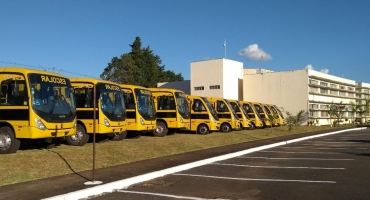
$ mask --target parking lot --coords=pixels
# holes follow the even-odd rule
[[[255,152],[230,159],[216,162],[176,173],[148,181],[98,197],[92,199],[105,199],[175,199],[292,199],[369,199],[370,193],[368,187],[370,183],[370,151],[370,134],[369,129],[351,131],[280,146]]]

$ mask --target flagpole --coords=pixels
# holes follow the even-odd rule
[[[226,41],[225,39],[224,46],[224,51],[225,55],[224,57],[226,60]]]

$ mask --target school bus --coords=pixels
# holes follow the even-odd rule
[[[264,124],[262,119],[260,115],[256,110],[254,106],[251,102],[245,101],[240,101],[240,102],[242,106],[246,111],[250,120],[251,120],[250,127],[251,125],[251,129],[258,128],[264,128]]]
[[[134,132],[134,134],[139,135],[143,132],[152,132],[156,136],[160,136],[156,134],[156,111],[153,98],[150,90],[147,88],[141,86],[124,84],[119,84],[122,90],[125,103],[126,111],[126,117],[127,115],[126,122],[127,123],[126,130],[129,132]]]
[[[81,146],[87,143],[91,134],[95,132],[99,136],[105,137],[115,141],[122,140],[126,137],[126,110],[121,89],[118,84],[108,81],[91,78],[70,78],[76,100],[77,120],[77,131],[75,135],[67,137],[66,140],[70,145]],[[94,106],[95,107],[95,115],[94,113]],[[94,121],[94,114],[96,119]]]
[[[183,91],[174,89],[166,88],[149,88],[154,98],[154,102],[156,107],[157,115],[157,120],[156,135],[160,136],[164,136],[168,134],[173,134],[177,131],[183,129],[189,129],[190,123],[190,111],[188,103],[186,98],[186,94]]]
[[[264,127],[268,127],[271,126],[271,123],[267,115],[267,113],[264,108],[264,107],[261,103],[257,102],[252,102],[252,103],[254,106],[256,110],[259,114],[263,122]]]
[[[0,154],[15,153],[19,148],[21,143],[27,139],[33,139],[30,141],[39,141],[44,140],[50,143],[66,136],[70,136],[76,134],[76,114],[75,101],[71,84],[69,79],[62,75],[45,71],[31,69],[12,67],[0,68],[0,97],[1,101],[0,106]]]
[[[233,130],[241,130],[241,125],[238,117],[231,105],[226,99],[214,97],[207,97],[207,99],[211,104],[216,111],[217,115],[218,115],[221,126],[220,127],[220,131],[223,132],[229,132]]]
[[[219,119],[216,112],[211,105],[207,99],[207,98],[199,96],[191,95],[187,95],[187,97],[191,110],[190,126],[189,129],[191,131],[196,131],[196,133],[202,134],[206,134],[210,133],[214,131],[219,131],[220,127],[220,124]]]
[[[228,99],[228,100],[233,108],[239,119],[241,123],[243,129],[253,129],[254,127],[250,125],[251,122],[248,116],[246,111],[245,110],[237,100]]]
[[[271,104],[268,104],[268,105],[270,108],[273,114],[274,114],[278,117],[277,122],[277,126],[283,125],[285,124],[285,120],[283,115],[279,108],[275,105]]]
[[[271,115],[275,117],[275,118],[274,122],[273,122],[269,121],[274,124],[271,125],[275,126],[278,126],[278,115],[275,115],[272,111],[269,105],[267,104],[262,104],[261,102],[261,104],[263,107],[267,115],[266,115],[268,119],[270,114]]]

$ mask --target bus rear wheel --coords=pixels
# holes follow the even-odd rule
[[[20,140],[16,139],[13,130],[9,127],[5,126],[0,128],[0,154],[7,154],[16,153],[20,146]]]
[[[198,126],[197,131],[198,133],[204,135],[209,133],[209,129],[207,125],[203,124],[202,124]]]
[[[153,135],[158,137],[162,137],[166,135],[167,135],[168,131],[168,130],[164,122],[160,121],[158,121],[157,124],[157,128],[152,131]]]
[[[76,134],[71,136],[66,137],[66,140],[69,145],[77,146],[81,146],[85,145],[88,141],[89,140],[89,136],[86,132],[83,126],[79,124],[77,124],[76,130]]]

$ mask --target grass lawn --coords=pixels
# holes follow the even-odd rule
[[[210,148],[268,138],[327,129],[335,129],[328,126],[305,126],[297,127],[290,133],[287,126],[271,128],[238,131],[227,133],[221,133],[217,132],[206,135],[196,135],[192,133],[179,133],[172,136],[158,137],[143,136],[137,139],[126,139],[118,142],[112,141],[96,143],[96,168],[101,168],[153,158]],[[0,173],[0,186],[15,183],[61,175],[73,173],[73,171],[78,172],[92,169],[92,143],[89,143],[84,146],[77,146],[61,145],[56,148],[50,149],[33,149],[19,150],[14,154],[8,154],[0,155],[0,169],[2,173]]]

